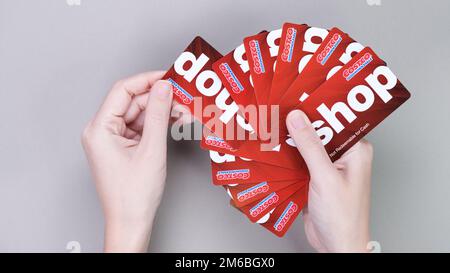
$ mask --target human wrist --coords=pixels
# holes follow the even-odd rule
[[[368,248],[368,244],[370,241],[370,236],[368,231],[364,231],[360,233],[355,233],[351,235],[342,236],[341,238],[344,239],[336,243],[330,250],[330,252],[341,253],[366,253],[370,250]]]
[[[148,246],[152,229],[153,217],[151,219],[133,220],[116,219],[114,218],[105,219],[104,250],[106,252],[145,252]]]

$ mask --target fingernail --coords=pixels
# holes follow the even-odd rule
[[[161,80],[156,83],[156,95],[161,99],[166,99],[170,96],[171,90],[171,86],[170,82],[163,80]]]
[[[289,120],[288,121],[294,129],[300,129],[304,128],[309,125],[310,125],[310,122],[306,115],[301,111],[299,110],[294,110],[289,113],[287,119]]]

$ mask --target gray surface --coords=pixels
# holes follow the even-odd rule
[[[102,215],[79,140],[80,132],[97,108],[113,82],[126,76],[147,70],[167,68],[195,35],[200,34],[223,52],[230,50],[245,36],[266,29],[279,28],[284,21],[305,22],[311,25],[326,27],[339,26],[363,44],[371,45],[382,56],[413,94],[412,99],[369,136],[375,148],[371,226],[374,240],[380,241],[383,251],[450,251],[450,185],[449,146],[447,137],[450,132],[449,81],[450,1],[382,0],[382,6],[369,6],[365,0],[315,1],[272,1],[143,1],[81,0],[81,6],[68,6],[65,0],[0,0],[0,150],[0,251],[64,251],[68,241],[79,241],[83,251],[100,251],[102,244]],[[208,155],[194,143],[170,143],[169,176],[164,198],[155,226],[150,251],[159,251],[313,251],[307,244],[299,219],[285,238],[279,239],[255,225],[251,225],[245,218],[227,205],[228,199],[222,189],[211,185]]]

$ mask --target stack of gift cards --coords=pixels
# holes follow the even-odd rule
[[[324,29],[301,24],[285,23],[282,28],[272,31],[262,31],[255,35],[244,38],[241,44],[224,56],[200,37],[196,37],[176,60],[164,78],[172,83],[175,100],[188,108],[192,115],[204,125],[201,147],[210,151],[213,184],[223,186],[231,198],[230,203],[247,217],[251,222],[259,224],[278,236],[283,236],[307,203],[309,172],[293,141],[289,137],[285,122],[287,114],[294,109],[300,109],[309,117],[332,161],[336,160],[411,96],[382,59],[370,48],[362,45],[338,28]]]

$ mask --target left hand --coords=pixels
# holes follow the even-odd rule
[[[169,82],[159,80],[165,72],[146,72],[121,81],[114,85],[100,109],[84,130],[82,140],[105,216],[105,251],[136,252],[146,251],[148,246],[154,217],[161,200],[166,178],[166,166],[167,132],[172,102],[172,90]]]

